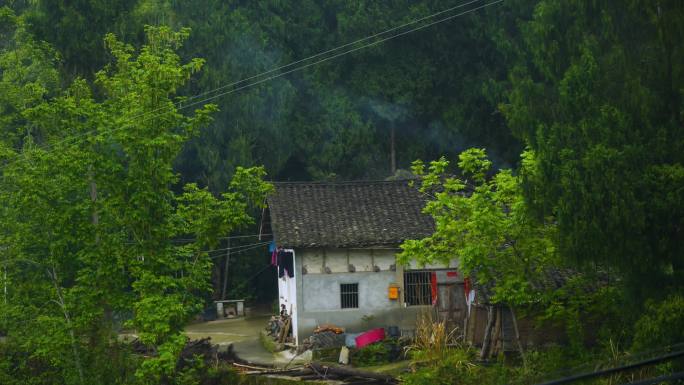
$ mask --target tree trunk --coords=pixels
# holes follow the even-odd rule
[[[72,323],[68,312],[66,306],[54,267],[51,272],[48,269],[48,274],[53,282],[58,300],[52,300],[61,308],[69,332],[74,364],[77,370],[81,384],[84,384],[84,375],[80,358],[77,346],[77,340],[74,332]]]

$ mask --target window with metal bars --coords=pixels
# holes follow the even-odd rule
[[[431,272],[423,271],[411,271],[404,273],[404,283],[405,303],[410,306],[423,305],[432,305]]]
[[[341,308],[358,308],[359,301],[358,290],[358,286],[357,282],[352,284],[340,284],[341,302]]]

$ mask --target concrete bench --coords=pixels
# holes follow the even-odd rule
[[[237,299],[235,300],[223,300],[213,301],[216,305],[217,316],[219,319],[224,318],[232,318],[231,315],[235,317],[245,317],[244,304],[244,299]],[[226,312],[230,310],[234,310],[233,314]]]

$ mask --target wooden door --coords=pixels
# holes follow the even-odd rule
[[[438,283],[437,309],[439,313],[440,320],[446,321],[449,331],[458,328],[460,331],[455,334],[459,335],[462,334],[462,330],[467,310],[464,291],[464,283]]]

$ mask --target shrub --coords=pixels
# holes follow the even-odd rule
[[[632,347],[634,351],[641,351],[656,348],[662,348],[679,343],[684,342],[684,298],[680,295],[674,295],[659,303],[652,302],[647,303],[644,315],[636,322],[635,327],[634,339]]]
[[[483,372],[483,368],[472,363],[475,358],[474,351],[465,349],[454,349],[446,352],[441,360],[432,362],[432,366],[420,368],[409,374],[402,376],[403,382],[407,385],[424,385],[433,384],[437,385],[466,384],[475,384],[479,382],[478,378],[482,376]]]
[[[359,367],[368,366],[372,366],[390,362],[390,355],[392,342],[388,341],[381,341],[366,346],[362,348],[353,351],[351,357],[351,363],[355,366]]]
[[[415,337],[413,343],[406,348],[407,353],[411,353],[413,358],[418,360],[433,361],[438,361],[443,359],[449,352],[449,346],[453,345],[457,342],[455,336],[456,330],[448,330],[446,323],[443,321],[433,321],[432,312],[429,311],[422,314],[417,320]]]

